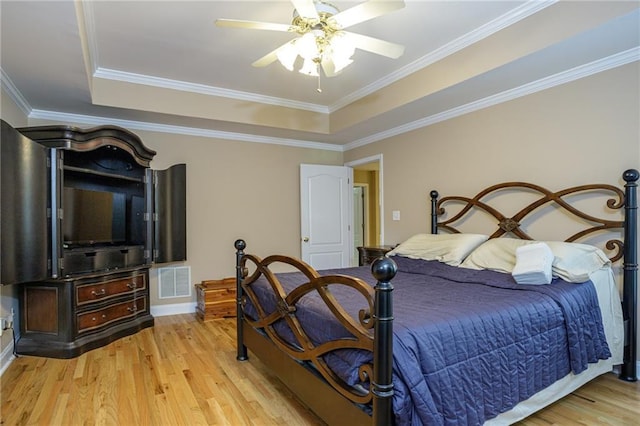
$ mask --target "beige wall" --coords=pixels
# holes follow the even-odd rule
[[[14,127],[26,126],[28,123],[27,117],[24,113],[7,93],[3,87],[0,93],[1,104],[0,105],[0,117],[5,121]]]
[[[300,226],[299,167],[301,163],[341,165],[343,153],[338,152],[254,143],[220,140],[198,137],[136,131],[146,145],[158,152],[151,165],[156,169],[163,169],[175,163],[187,163],[187,261],[183,264],[191,266],[191,282],[197,283],[205,279],[215,279],[235,275],[235,251],[233,244],[236,239],[242,238],[246,240],[249,252],[261,256],[278,253],[300,256]],[[152,304],[179,303],[186,299],[157,299],[156,274],[152,270]]]
[[[346,162],[379,154],[384,154],[384,224],[386,244],[399,243],[416,232],[429,232],[429,190],[436,189],[443,195],[473,195],[492,184],[507,181],[528,181],[553,190],[589,183],[607,183],[619,186],[625,185],[620,175],[629,168],[640,169],[640,109],[639,94],[640,64],[636,62],[621,67],[418,130],[390,139],[349,151],[345,155]],[[401,221],[391,221],[391,210],[401,210]],[[549,239],[560,229],[550,229],[549,234],[534,237]],[[471,229],[467,231],[486,232],[482,229]]]
[[[427,127],[386,140],[345,152],[345,162],[380,154],[384,154],[384,224],[386,244],[401,242],[414,233],[429,231],[428,193],[433,188],[442,194],[473,195],[489,185],[503,181],[529,181],[555,190],[575,185],[598,182],[622,185],[621,173],[628,168],[640,168],[640,151],[639,67],[638,62]],[[401,221],[391,221],[391,210],[401,210]]]
[[[15,127],[18,127],[27,125],[27,117],[21,109],[16,105],[8,94],[2,89],[0,93],[1,102],[0,117],[9,124]],[[0,286],[0,316],[6,317],[13,306],[17,315],[18,309],[17,290],[18,286],[12,285],[10,286]],[[0,339],[0,355],[8,348],[12,341],[12,337],[11,332],[4,332]],[[2,366],[4,360],[0,360],[0,369]]]
[[[191,265],[191,283],[234,275],[234,250],[232,246],[236,238],[245,238],[250,252],[262,256],[274,253],[300,255],[299,230],[299,163],[338,164],[380,154],[384,154],[385,244],[398,243],[414,233],[428,230],[428,192],[436,188],[443,194],[472,194],[491,184],[502,181],[526,180],[554,189],[591,182],[622,184],[620,176],[624,169],[640,168],[639,67],[638,62],[453,119],[344,153],[151,132],[135,131],[147,146],[159,152],[152,163],[153,168],[161,169],[180,162],[187,163],[188,261],[177,265]],[[23,125],[25,118],[15,106],[5,107],[4,95],[2,117],[10,117],[15,126]],[[155,275],[152,271],[152,305],[188,302],[196,297],[158,301]],[[391,210],[401,210],[401,221],[391,221]],[[32,120],[28,125],[51,124]]]

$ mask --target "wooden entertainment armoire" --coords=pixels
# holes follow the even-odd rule
[[[2,285],[18,285],[20,331],[16,343],[16,353],[59,358],[71,358],[152,325],[154,320],[150,312],[149,271],[151,264],[186,260],[186,164],[179,164],[162,171],[150,169],[150,162],[156,153],[146,147],[135,134],[116,126],[103,126],[87,129],[65,126],[40,126],[15,129],[2,120],[1,159],[1,245],[0,268]]]

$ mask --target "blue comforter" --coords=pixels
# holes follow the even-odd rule
[[[586,369],[588,364],[611,356],[605,338],[595,290],[592,283],[574,284],[555,279],[550,285],[536,286],[517,285],[509,274],[452,267],[439,262],[393,257],[398,265],[398,273],[393,281],[394,315],[394,393],[393,405],[397,425],[471,425],[480,424],[511,408],[571,372],[578,373]],[[319,298],[308,295],[298,305],[297,316],[312,339],[317,343],[346,336],[346,330],[336,321],[330,319],[330,314]],[[358,384],[357,366],[372,360],[369,351],[343,351],[325,358],[335,372],[351,384]],[[349,313],[355,316],[363,306],[362,297],[341,286],[332,286],[331,291]],[[338,273],[356,276],[375,286],[368,267],[321,271],[322,275]],[[284,287],[289,290],[306,280],[300,273],[277,274]],[[263,307],[269,305],[268,291],[259,291],[260,285],[253,287],[266,297]],[[279,330],[284,334],[288,334],[285,326]]]

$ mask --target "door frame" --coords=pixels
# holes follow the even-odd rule
[[[384,179],[383,170],[383,153],[351,161],[344,163],[345,166],[353,168],[356,166],[369,163],[377,162],[379,166],[378,181],[378,197],[379,203],[378,205],[380,221],[380,232],[379,239],[380,245],[384,245],[384,207],[383,186]]]

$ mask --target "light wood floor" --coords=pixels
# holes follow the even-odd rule
[[[156,318],[156,326],[117,341],[105,347],[91,351],[71,360],[62,360],[23,356],[15,359],[1,378],[1,425],[8,425],[298,425],[322,425],[320,421],[302,406],[281,383],[266,371],[264,366],[254,357],[248,362],[240,363],[235,360],[235,319],[200,322],[191,314]],[[640,382],[628,383],[620,381],[611,373],[597,379],[553,405],[520,423],[524,425],[631,425],[640,423]]]

